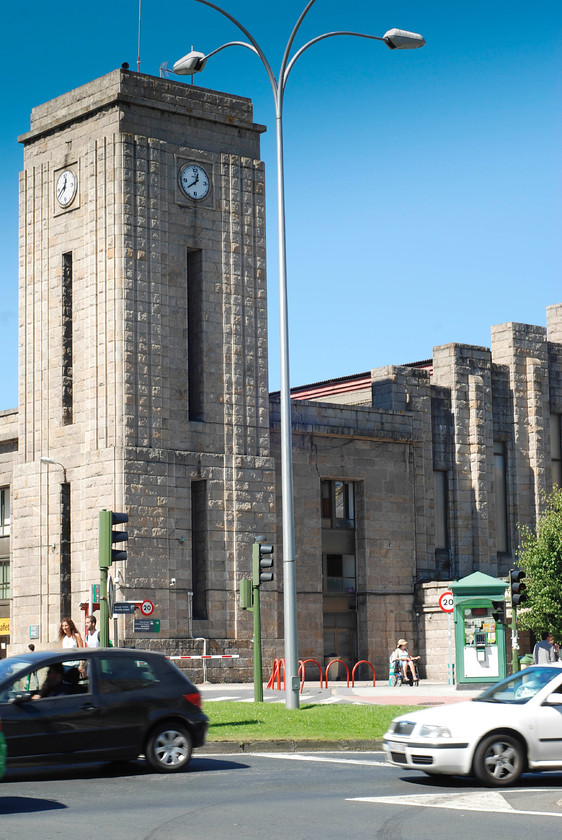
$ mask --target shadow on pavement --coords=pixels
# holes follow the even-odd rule
[[[74,765],[68,764],[63,767],[50,765],[40,767],[10,768],[3,777],[2,784],[49,780],[53,781],[85,779],[124,778],[153,775],[165,776],[167,774],[154,774],[142,759],[128,762],[118,762]],[[247,769],[249,765],[243,762],[229,759],[201,757],[194,754],[188,768],[182,773],[172,775],[180,776],[198,772],[213,772],[222,770]],[[5,812],[0,808],[0,814]]]
[[[401,781],[419,788],[470,790],[474,789],[485,790],[507,793],[514,789],[526,788],[530,789],[547,787],[552,788],[562,788],[562,775],[559,771],[555,772],[527,773],[522,775],[515,785],[504,787],[485,787],[476,778],[450,775],[417,776],[408,774],[401,777]]]
[[[67,806],[53,800],[29,797],[11,796],[4,797],[0,796],[0,815],[28,813],[66,809]]]

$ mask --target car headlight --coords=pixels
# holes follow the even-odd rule
[[[451,733],[449,729],[445,727],[434,725],[425,724],[420,727],[419,735],[420,737],[435,738],[452,738]]]

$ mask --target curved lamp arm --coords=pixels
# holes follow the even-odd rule
[[[385,41],[384,37],[375,36],[367,34],[349,31],[334,31],[316,37],[307,43],[297,51],[288,64],[282,78],[282,87],[284,88],[290,73],[296,61],[309,47],[322,40],[330,37],[339,36],[352,36],[375,40],[381,41]]]
[[[258,50],[251,44],[246,42],[238,41],[231,41],[220,46],[204,56],[204,61],[205,61],[224,49],[231,46],[239,46],[244,47],[259,55]]]
[[[296,35],[305,17],[316,0],[310,0],[298,19],[291,33],[284,52],[279,73],[279,86],[280,90],[278,108],[279,112],[281,112],[285,85],[288,72],[286,72],[286,68],[289,61],[289,55]],[[294,64],[294,58],[289,64]]]
[[[276,103],[278,100],[278,84],[274,73],[266,57],[258,43],[251,34],[239,21],[226,11],[208,0],[197,0],[195,1],[214,9],[220,13],[236,25],[239,30],[247,37],[251,44],[251,46],[242,42],[233,42],[237,45],[245,46],[251,49],[259,56],[265,68],[271,83]],[[214,54],[219,50],[215,50],[210,55]],[[311,0],[311,3],[316,1]]]

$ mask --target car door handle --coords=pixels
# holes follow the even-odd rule
[[[97,709],[98,708],[95,704],[91,703],[84,703],[80,708],[81,710],[88,711],[92,711]]]

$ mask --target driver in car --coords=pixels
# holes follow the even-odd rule
[[[34,694],[32,697],[33,700],[38,699],[66,694],[68,693],[68,685],[65,685],[64,680],[65,671],[62,663],[55,663],[48,667],[47,675],[38,693]]]

